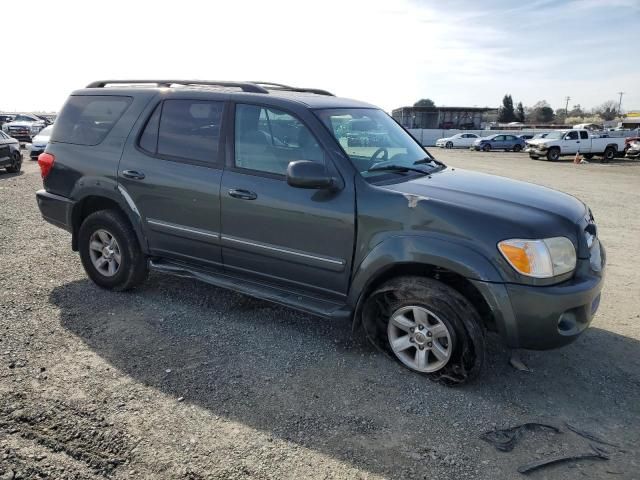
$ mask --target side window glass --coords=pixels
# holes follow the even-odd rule
[[[581,131],[580,134],[581,139],[588,139],[589,137],[588,138],[588,133],[585,131]]]
[[[304,124],[290,114],[274,109],[251,105],[238,104],[236,108],[235,123],[235,166],[242,168],[281,175],[285,175],[289,162],[297,160],[306,160],[324,163],[324,153],[314,136]]]
[[[569,140],[577,140],[578,138],[578,132],[576,131],[571,131],[567,134],[566,139]]]
[[[209,164],[217,162],[223,106],[223,102],[219,102],[199,100],[164,100],[159,125],[159,130],[157,142],[157,155],[181,158]]]
[[[160,120],[160,115],[162,108],[162,104],[158,104],[154,110],[153,113],[149,119],[141,136],[139,142],[139,146],[144,150],[152,154],[157,154],[158,132]]]

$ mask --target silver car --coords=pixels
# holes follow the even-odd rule
[[[46,127],[42,130],[32,139],[32,143],[27,147],[29,151],[30,158],[33,160],[37,160],[38,156],[43,153],[48,143],[53,129],[53,125],[51,125]]]

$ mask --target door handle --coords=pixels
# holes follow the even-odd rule
[[[243,189],[229,189],[228,194],[232,197],[245,200],[254,200],[257,198],[257,194],[253,192]]]
[[[145,178],[145,174],[144,173],[132,170],[124,170],[122,173],[123,176],[127,178],[139,180],[143,180]]]

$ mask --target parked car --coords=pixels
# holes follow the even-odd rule
[[[550,132],[544,139],[533,139],[526,143],[530,147],[528,151],[531,158],[536,159],[542,157],[546,157],[550,161],[557,161],[561,156],[574,155],[579,152],[586,158],[589,159],[596,155],[603,155],[603,161],[606,162],[614,159],[618,152],[624,152],[625,138],[611,138],[594,135],[587,130],[583,129],[578,130],[577,129]]]
[[[27,147],[29,151],[30,157],[33,160],[37,160],[38,156],[43,153],[48,143],[53,129],[53,125],[51,125],[46,127],[42,130],[32,139],[32,143]]]
[[[2,125],[2,131],[3,131],[12,137],[24,142],[31,142],[32,137],[45,127],[45,122],[36,116],[27,114],[17,114],[12,121]]]
[[[549,349],[570,343],[587,329],[600,302],[605,258],[591,210],[577,198],[541,186],[447,166],[436,159],[384,111],[366,103],[337,97],[322,91],[253,83],[149,80],[128,82],[99,81],[71,94],[60,114],[46,150],[38,159],[44,186],[35,196],[44,219],[71,232],[71,249],[78,251],[86,273],[99,287],[125,291],[143,282],[149,270],[193,278],[327,318],[351,320],[354,328],[410,369],[446,384],[462,383],[478,375],[485,357],[485,331],[495,332],[511,348]],[[349,143],[340,125],[353,120],[370,124],[363,130],[384,133],[387,145],[373,147]]]
[[[625,156],[626,158],[635,159],[640,159],[640,139],[633,141],[629,144],[627,149],[625,151]]]
[[[449,137],[443,138],[436,140],[436,146],[446,148],[455,148],[462,147],[467,148],[471,146],[476,139],[480,138],[479,136],[473,133],[459,133]]]
[[[526,142],[526,140],[532,139],[534,136],[534,134],[522,134],[517,136]]]
[[[10,122],[12,121],[14,117],[13,115],[5,114],[0,114],[0,127],[6,123]]]
[[[638,136],[634,137],[629,137],[625,138],[624,150],[625,154],[626,154],[632,143],[635,142],[640,141],[640,137],[636,137]]]
[[[21,170],[22,158],[19,141],[11,137],[4,132],[0,131],[0,168],[4,167],[8,173],[16,173]]]
[[[525,141],[515,135],[507,134],[496,134],[475,140],[471,148],[478,151],[481,150],[483,151],[500,150],[519,152],[525,147]]]
[[[542,132],[544,133],[540,133],[536,134],[532,137],[533,139],[546,138],[548,134],[548,132]]]

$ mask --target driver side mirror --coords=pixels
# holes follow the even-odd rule
[[[329,189],[334,188],[337,184],[336,179],[330,176],[327,171],[326,166],[316,162],[303,160],[289,162],[287,170],[287,183],[293,187],[311,189]]]

